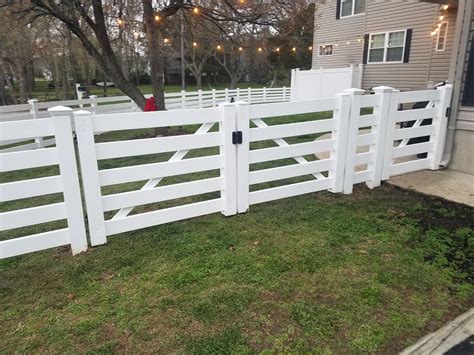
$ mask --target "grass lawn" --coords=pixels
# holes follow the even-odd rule
[[[253,206],[249,213],[230,217],[215,214],[109,237],[108,245],[90,249],[85,253],[72,257],[68,248],[60,248],[0,261],[0,289],[1,305],[0,352],[192,352],[196,353],[265,352],[361,353],[374,352],[396,352],[472,306],[474,299],[474,209],[384,185],[374,190],[359,186],[351,196],[321,192]],[[144,163],[167,159],[168,154],[102,161],[101,168]],[[53,174],[54,168],[1,174],[1,182]],[[37,199],[22,200],[2,205],[0,210],[4,211],[57,200],[55,195]],[[48,230],[52,223],[0,233],[0,239]],[[150,132],[114,132],[98,137],[100,141],[142,137]],[[135,189],[143,183],[134,183],[105,189],[104,193]],[[293,138],[292,143],[313,140],[313,135]],[[306,115],[282,118],[279,123],[291,120],[305,120]],[[215,154],[211,149],[194,152],[192,156]],[[176,183],[178,178],[168,178],[163,183]],[[163,206],[142,206],[141,211]],[[272,145],[262,141],[255,148]]]
[[[50,81],[36,79],[32,94],[33,97],[41,101],[55,101],[59,100],[54,89],[49,89],[47,86]],[[229,88],[230,84],[220,84],[211,87],[203,82],[202,90],[204,91],[214,89],[218,90],[222,89]],[[246,89],[247,87],[258,88],[265,86],[263,85],[251,82],[244,82],[236,84],[238,88]],[[124,95],[120,89],[116,87],[109,87],[107,90],[107,96],[119,96]],[[181,92],[181,85],[165,85],[165,93]],[[98,86],[91,86],[91,94],[96,95],[99,97],[103,97],[103,88]],[[139,88],[143,94],[151,94],[152,92],[151,85],[139,85]],[[196,85],[188,85],[186,91],[197,91]],[[74,90],[74,99],[76,94]]]

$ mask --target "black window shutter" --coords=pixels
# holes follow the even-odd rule
[[[336,19],[340,19],[341,5],[341,0],[337,0],[336,3]]]
[[[469,58],[466,75],[464,83],[462,103],[465,106],[474,106],[474,36],[472,40]]]
[[[404,63],[408,63],[409,61],[410,52],[411,46],[412,34],[413,30],[411,29],[407,29],[406,36],[405,44],[405,48],[403,60]]]
[[[366,34],[364,37],[364,41],[363,58],[363,64],[367,64],[368,58],[369,39],[369,34]]]

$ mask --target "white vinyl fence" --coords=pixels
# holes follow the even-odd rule
[[[29,100],[28,104],[0,106],[0,122],[45,118],[49,117],[48,109],[57,106],[67,106],[76,110],[86,110],[96,114],[108,113],[141,112],[136,104],[127,96],[119,96],[99,98],[92,94],[89,98],[76,100],[41,102],[35,99]],[[250,103],[279,102],[289,101],[291,96],[291,89],[286,87],[262,88],[232,89],[201,91],[183,91],[175,93],[165,93],[166,109],[199,108],[214,107],[224,102],[244,100]],[[0,141],[0,150],[4,152],[9,151],[16,151],[41,148],[54,145],[54,138],[32,137],[34,138],[26,142],[20,139],[4,141]],[[10,145],[22,142],[26,144],[12,146]],[[147,99],[152,95],[146,95]]]
[[[291,101],[304,101],[332,97],[345,90],[351,88],[361,88],[364,64],[356,66],[353,64],[347,67],[337,68],[324,68],[307,70],[293,69],[291,73]]]
[[[4,258],[63,245],[70,245],[74,254],[87,249],[87,243],[75,153],[71,127],[70,114],[72,109],[65,107],[57,107],[50,110],[52,117],[43,119],[6,122],[0,123],[0,136],[2,140],[26,139],[39,136],[54,136],[56,143],[55,147],[28,151],[1,153],[0,158],[0,170],[2,174],[8,172],[41,167],[59,165],[59,175],[54,175],[32,179],[8,182],[0,184],[0,199],[2,203],[10,201],[34,198],[38,196],[63,193],[63,202],[43,205],[36,207],[18,209],[0,213],[0,229],[3,231],[65,219],[68,227],[26,236],[0,241],[0,258]]]
[[[250,105],[246,102],[226,103],[213,108],[183,109],[163,112],[96,114],[86,111],[77,111],[74,115],[91,245],[106,244],[108,236],[170,222],[218,212],[227,216],[246,212],[251,205],[317,191],[328,190],[334,192],[351,193],[354,184],[365,183],[372,189],[393,175],[424,169],[438,169],[444,145],[447,123],[447,111],[451,97],[451,85],[432,90],[401,92],[388,87],[375,88],[375,95],[364,95],[362,90],[350,89],[331,98],[307,101]],[[198,127],[193,134],[166,136],[96,143],[95,138],[100,132],[131,130],[169,126],[185,126]],[[72,185],[77,186],[77,174],[73,168],[66,173],[61,168],[61,178],[73,181]],[[429,102],[426,108],[402,110],[400,106],[422,101]],[[7,170],[19,169],[13,153],[7,153]],[[162,160],[137,164],[136,157],[161,156]],[[69,163],[76,162],[69,132],[67,153]],[[7,200],[24,197],[25,192],[22,188],[10,191]],[[38,249],[32,248],[1,252],[4,257]],[[36,224],[35,219],[25,214],[20,225]],[[292,122],[291,115],[309,114],[303,122]],[[288,118],[285,124],[272,124],[272,118],[282,116]],[[429,141],[410,145],[410,139],[427,136]],[[309,140],[292,144],[291,138],[308,135]],[[128,166],[114,166],[109,163],[117,160],[128,161]],[[400,122],[416,121],[411,128],[400,128]],[[67,118],[61,109],[61,121],[54,115],[54,122],[67,122]],[[82,218],[80,204],[75,210],[77,220]],[[33,163],[45,165],[52,162],[43,158]],[[8,225],[7,213],[0,214],[2,223]],[[56,133],[57,140],[61,131],[42,131],[43,135]],[[37,131],[32,129],[19,137],[29,137]],[[259,146],[260,142],[274,142],[273,146]],[[187,198],[198,195],[203,198],[198,202]],[[321,119],[314,113],[323,113],[329,118]],[[12,124],[31,123],[41,120],[30,120]],[[38,154],[48,148],[25,153]],[[6,134],[8,139],[17,138],[16,134]],[[432,118],[431,124],[421,123],[428,118]],[[419,153],[427,153],[426,157],[417,158]],[[64,236],[63,244],[71,241]],[[147,209],[153,203],[155,210]],[[270,166],[267,162],[280,162]],[[45,244],[41,249],[53,246]],[[200,177],[190,180],[189,176]]]

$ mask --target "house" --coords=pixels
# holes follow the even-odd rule
[[[402,90],[417,90],[424,89],[444,80],[454,84],[454,88],[445,153],[443,164],[455,170],[474,174],[474,9],[473,0],[317,0],[316,5],[312,69],[327,68],[342,68],[351,65],[361,65],[362,69],[361,88],[368,89],[382,85],[390,86]]]

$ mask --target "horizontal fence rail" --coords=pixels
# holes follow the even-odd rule
[[[74,100],[40,102],[35,99],[29,100],[28,104],[0,106],[0,122],[16,121],[36,119],[49,117],[48,109],[57,106],[67,106],[76,110],[86,110],[96,114],[117,114],[127,112],[141,112],[138,106],[127,96],[104,97],[100,98],[92,94],[89,98]],[[193,109],[215,107],[224,102],[246,100],[250,103],[281,102],[289,101],[291,97],[291,88],[283,87],[276,88],[257,88],[212,90],[204,91],[183,91],[175,93],[165,93],[166,108],[171,110],[180,109]],[[22,139],[0,141],[0,151],[15,151],[41,148],[54,145],[54,138],[32,137],[31,142],[26,142]],[[21,141],[25,144],[18,145]],[[147,99],[152,95],[146,95]]]
[[[183,107],[181,100],[175,110],[160,112],[128,112],[107,114],[61,107],[51,109],[49,118],[0,122],[0,141],[13,141],[49,137],[54,140],[53,146],[36,150],[14,151],[0,150],[0,172],[7,173],[59,165],[59,173],[0,184],[1,203],[61,193],[65,199],[38,206],[27,206],[0,213],[0,226],[3,231],[66,220],[67,228],[48,228],[32,235],[0,241],[0,257],[3,258],[62,245],[70,245],[74,254],[87,248],[71,121],[75,129],[91,246],[106,244],[109,236],[166,223],[220,212],[226,216],[247,212],[252,205],[303,194],[326,190],[336,193],[351,193],[355,184],[364,183],[371,189],[392,176],[424,169],[438,169],[443,152],[452,87],[448,85],[437,89],[403,93],[389,87],[376,87],[372,96],[359,89],[349,89],[331,98],[303,101],[251,104],[245,97],[248,92],[225,90],[219,93],[225,99],[234,94],[242,100],[231,103],[219,103],[217,92],[209,97],[197,93],[189,102],[202,108]],[[148,133],[159,127],[172,127],[165,136],[141,135],[126,141],[113,132],[148,129]],[[278,98],[285,91],[257,89],[267,101],[274,93]],[[102,132],[111,132],[104,140],[97,137]]]

